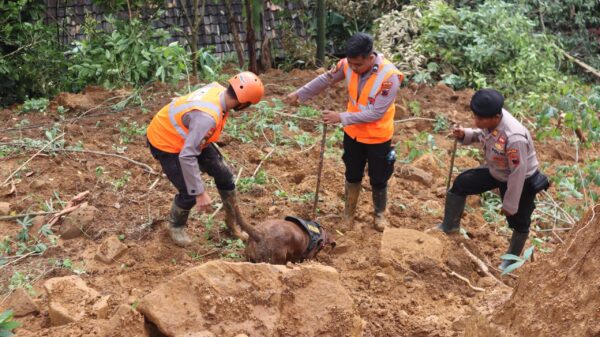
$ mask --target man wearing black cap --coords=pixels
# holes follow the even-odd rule
[[[542,189],[547,187],[547,180],[538,170],[538,162],[532,138],[528,130],[507,111],[503,109],[504,98],[498,91],[491,89],[481,89],[473,95],[470,105],[477,129],[457,127],[452,132],[465,146],[474,142],[482,142],[485,156],[485,165],[464,171],[455,180],[452,187],[447,193],[445,206],[444,221],[437,227],[447,233],[457,232],[460,228],[460,220],[463,213],[467,195],[472,195],[499,188],[502,201],[502,214],[504,214],[513,233],[507,254],[520,255],[528,237],[532,214],[535,208],[535,196]],[[499,269],[504,269],[514,261],[503,260]],[[541,179],[546,185],[540,184]]]

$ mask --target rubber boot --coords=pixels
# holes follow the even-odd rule
[[[361,183],[351,183],[347,181],[345,183],[345,196],[344,200],[345,204],[344,207],[343,220],[346,228],[354,226],[354,216],[360,192],[361,188]],[[361,226],[357,223],[354,229],[360,230]]]
[[[513,232],[508,250],[507,250],[506,254],[511,254],[519,257],[525,245],[529,233],[525,233],[519,232],[513,230]],[[502,262],[499,266],[499,270],[503,270],[507,267],[517,261],[513,260],[502,260]]]
[[[238,214],[239,210],[237,204],[236,190],[226,191],[228,190],[218,190],[218,191],[223,203],[223,207],[225,211],[225,222],[232,236],[245,242],[248,240],[248,235],[246,232],[242,231],[237,222],[237,217],[242,215]]]
[[[385,216],[385,212],[387,203],[387,187],[383,188],[384,189],[379,189],[373,188],[372,192],[372,196],[374,207],[374,227],[377,231],[382,232],[389,224]]]
[[[181,208],[176,205],[174,200],[171,207],[170,215],[168,220],[169,224],[169,232],[171,238],[177,246],[184,247],[188,246],[192,241],[191,239],[185,231],[185,227],[189,216],[190,210],[186,210]]]
[[[460,230],[460,223],[462,215],[464,211],[466,200],[466,196],[461,196],[448,191],[446,197],[445,204],[444,217],[443,222],[436,227],[447,234],[457,232]]]

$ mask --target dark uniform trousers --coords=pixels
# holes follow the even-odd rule
[[[467,170],[462,173],[456,178],[450,191],[452,193],[463,196],[480,194],[484,192],[499,188],[502,200],[507,189],[507,183],[496,180],[490,173],[488,168],[482,167]],[[520,199],[517,213],[511,216],[506,217],[510,228],[523,233],[528,233],[531,222],[531,216],[535,208],[535,199],[536,193],[531,183],[533,177],[540,173],[537,170],[536,173],[525,180]]]
[[[368,161],[368,172],[371,186],[376,189],[382,189],[387,187],[387,183],[393,172],[394,166],[394,161],[389,162],[387,157],[391,149],[391,140],[378,144],[369,144],[361,143],[350,137],[348,134],[344,133],[343,147],[344,149],[343,159],[346,169],[345,174],[346,180],[350,183],[356,183],[361,182],[364,175],[365,166]]]
[[[179,160],[179,154],[168,153],[160,150],[148,143],[152,156],[159,161],[164,172],[169,180],[177,189],[178,193],[175,197],[175,202],[178,207],[187,210],[193,208],[196,203],[196,197],[188,194],[184,178],[182,172]],[[235,189],[235,183],[233,173],[223,160],[222,156],[213,144],[211,144],[202,151],[198,158],[197,156],[200,170],[206,173],[213,178],[218,189],[230,191]]]

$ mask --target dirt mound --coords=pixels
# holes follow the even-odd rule
[[[562,246],[548,258],[533,264],[521,274],[520,280],[511,297],[492,317],[491,324],[479,317],[472,320],[472,326],[468,330],[471,336],[499,336],[503,335],[532,336],[600,336],[598,297],[600,286],[600,244],[600,207],[596,207],[578,225],[566,244]]]
[[[101,87],[93,86],[87,86],[82,93],[73,94],[75,93],[62,92],[56,96],[52,103],[51,108],[61,106],[72,111],[79,111],[92,109],[104,103],[107,103],[117,97],[121,98],[128,96],[131,92],[130,90],[122,89],[114,91],[110,91]]]
[[[249,336],[362,336],[364,323],[357,314],[351,297],[341,284],[337,271],[333,268],[316,264],[295,266],[277,266],[265,264],[235,263],[219,261],[213,261],[189,270],[171,280],[143,298],[138,309],[168,337],[193,336],[212,333],[218,336],[234,336],[244,332]]]

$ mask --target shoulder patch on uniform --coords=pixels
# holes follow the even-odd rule
[[[505,144],[506,142],[506,137],[503,135],[502,135],[498,137],[498,143]]]
[[[393,82],[389,81],[384,81],[386,82],[383,82],[381,87],[383,90],[387,89],[391,89],[393,85]]]
[[[520,162],[520,158],[518,152],[519,151],[511,153],[508,156],[510,161],[511,161],[514,166],[518,166]]]
[[[498,134],[499,133],[497,129],[494,129],[492,132],[492,136],[496,137]]]
[[[507,153],[510,154],[514,153],[518,154],[519,152],[519,150],[515,148],[511,148],[507,150]]]

